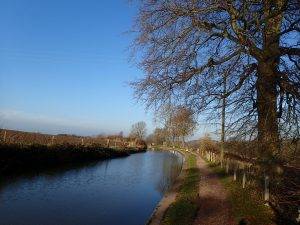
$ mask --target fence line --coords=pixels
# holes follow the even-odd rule
[[[28,145],[33,144],[48,145],[63,144],[82,145],[86,146],[95,144],[104,147],[118,148],[131,147],[135,147],[138,145],[136,139],[122,137],[118,136],[96,137],[86,137],[71,135],[53,135],[37,133],[17,131],[0,129],[0,143],[13,144],[21,144]]]
[[[246,188],[247,185],[256,185],[262,192],[261,197],[265,205],[271,206],[273,209],[277,207],[282,207],[283,205],[278,204],[285,204],[290,206],[294,209],[292,213],[289,212],[290,219],[295,222],[299,220],[300,223],[300,198],[299,194],[300,186],[299,180],[300,176],[300,168],[292,168],[288,166],[282,166],[283,170],[275,166],[274,168],[265,168],[254,160],[247,158],[242,158],[241,156],[225,153],[223,161],[222,162],[220,153],[201,149],[196,149],[196,152],[201,155],[201,157],[221,167],[227,175],[232,175],[233,182],[239,182],[242,188]],[[277,198],[287,198],[291,202],[280,202]],[[283,179],[281,183],[283,191],[277,190],[280,179]],[[288,181],[289,179],[293,180],[290,183],[295,186],[292,187],[283,181]],[[284,196],[288,193],[294,193],[294,196]],[[272,183],[273,188],[269,189]],[[191,149],[190,151],[195,151],[195,149]],[[291,199],[294,198],[294,203]]]

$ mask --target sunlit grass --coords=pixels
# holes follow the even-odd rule
[[[197,196],[200,176],[199,171],[197,168],[196,159],[195,155],[187,155],[187,169],[183,184],[181,185],[180,190],[177,197],[175,203],[171,204],[166,213],[162,222],[163,225],[186,225],[193,224],[194,219],[196,215],[198,209],[196,199],[197,201]]]
[[[243,189],[241,184],[237,181],[233,181],[232,177],[228,176],[225,172],[225,170],[220,168],[213,164],[209,164],[213,171],[218,174],[220,178],[222,183],[228,192],[229,196],[229,199],[232,209],[233,216],[238,224],[243,218],[250,222],[250,224],[261,225],[266,225],[275,224],[272,220],[273,216],[272,211],[268,206],[264,205],[263,198],[262,200],[261,192],[257,192],[257,189],[252,186],[248,185]]]

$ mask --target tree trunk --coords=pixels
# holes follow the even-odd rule
[[[220,155],[221,161],[221,168],[223,168],[224,153],[225,135],[225,122],[226,104],[226,99],[225,95],[227,91],[227,79],[226,75],[228,74],[223,74],[223,92],[224,96],[222,98],[222,105],[221,122],[221,157]]]
[[[278,70],[279,64],[279,55],[277,54],[280,44],[280,33],[283,15],[282,12],[273,17],[275,10],[280,10],[284,5],[284,1],[278,0],[273,1],[271,0],[266,0],[264,3],[264,16],[267,18],[264,30],[262,55],[264,56],[258,60],[258,65],[257,92],[258,125],[258,139],[262,154],[263,159],[270,160],[280,148],[279,139],[279,134],[277,114],[277,95],[278,97],[277,83],[279,76]]]
[[[259,62],[258,65],[257,93],[257,99],[258,121],[258,139],[260,148],[263,148],[260,150],[263,154],[261,156],[266,159],[269,159],[279,148],[279,134],[278,130],[277,109],[277,95],[278,93],[276,87],[276,72],[274,67],[275,63],[265,62]]]
[[[182,138],[182,146],[185,147],[185,139],[183,135]]]

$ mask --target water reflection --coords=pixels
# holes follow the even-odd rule
[[[162,194],[166,192],[172,185],[180,172],[182,168],[183,161],[183,157],[180,155],[172,155],[172,160],[164,160],[162,169],[163,169],[159,182],[157,185],[157,190]]]
[[[86,164],[46,171],[36,174],[28,174],[8,179],[2,180],[0,184],[0,223],[14,225],[23,224],[41,224],[45,225],[50,224],[107,224],[111,225],[118,224],[144,224],[161,198],[163,193],[170,185],[179,172],[181,165],[181,158],[170,153],[166,152],[146,152],[119,159],[107,160],[95,163]]]

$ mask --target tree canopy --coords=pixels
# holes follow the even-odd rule
[[[189,0],[185,1],[177,0],[172,1],[166,0],[142,0],[140,6],[139,14],[135,26],[137,34],[133,47],[138,54],[139,63],[146,76],[132,83],[137,97],[145,102],[147,106],[157,108],[166,103],[171,96],[175,104],[186,105],[200,114],[203,110],[210,110],[214,113],[219,111],[221,104],[221,99],[226,98],[226,109],[231,116],[227,121],[227,127],[231,132],[244,138],[257,139],[260,143],[262,155],[268,156],[277,154],[280,149],[280,138],[286,136],[299,137],[300,93],[300,67],[299,63],[300,49],[300,5],[298,0],[234,0]],[[224,75],[226,76],[226,93],[223,87]]]
[[[139,121],[141,122],[138,122],[132,125],[131,131],[129,136],[133,138],[135,138],[143,140],[145,138],[146,134],[146,123],[143,121]]]

